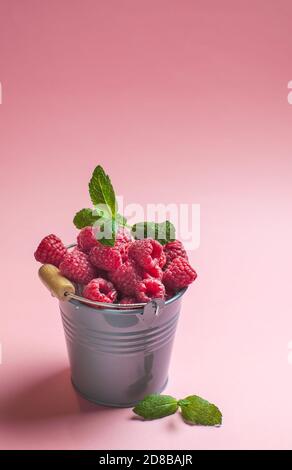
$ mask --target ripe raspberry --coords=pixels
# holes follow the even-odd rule
[[[186,287],[190,284],[196,279],[197,275],[195,271],[189,264],[187,260],[181,257],[176,257],[170,264],[166,270],[163,274],[163,278],[162,280],[165,285],[167,289],[176,291],[182,288]]]
[[[159,242],[155,240],[150,238],[144,239],[135,241],[130,245],[128,253],[130,258],[132,259],[140,266],[146,271],[149,271],[157,265],[159,265],[159,262],[163,248]]]
[[[130,296],[128,297],[123,297],[119,302],[119,304],[133,304],[137,303],[137,301],[135,297],[130,297]]]
[[[166,269],[175,258],[180,257],[184,258],[184,259],[188,260],[188,257],[186,251],[183,246],[182,242],[178,241],[180,240],[176,240],[166,244],[163,249],[166,256],[166,262],[164,268]]]
[[[144,303],[145,302],[146,303],[155,298],[160,298],[164,299],[165,295],[165,288],[161,281],[157,279],[145,279],[137,284],[136,292],[136,296],[139,301]]]
[[[135,266],[131,261],[127,261],[121,265],[118,269],[112,272],[108,273],[108,277],[114,284],[119,291],[126,296],[130,296],[135,295],[137,283],[142,280],[142,276],[140,272],[140,269]]]
[[[83,296],[88,299],[100,302],[113,303],[117,298],[117,292],[112,283],[102,278],[95,278],[90,281],[85,287],[83,291]]]
[[[105,271],[114,271],[118,269],[122,264],[122,257],[120,251],[115,247],[111,247],[103,245],[99,242],[98,245],[92,248],[89,255],[90,260],[94,266]]]
[[[96,233],[97,228],[91,227],[93,226],[89,226],[82,229],[81,229],[77,237],[77,245],[80,250],[86,252],[84,253],[88,253],[90,250],[92,248],[98,244],[98,242],[95,235]]]
[[[50,234],[43,239],[40,243],[37,249],[34,254],[36,260],[42,263],[47,263],[55,265],[56,267],[60,267],[59,266],[64,257],[67,252],[67,250],[60,239],[54,234]]]
[[[77,249],[72,252],[68,252],[61,263],[59,267],[61,273],[66,277],[73,281],[78,283],[85,284],[89,283],[96,275],[96,271],[89,261],[89,256]]]

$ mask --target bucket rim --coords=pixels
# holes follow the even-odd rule
[[[88,308],[99,314],[111,314],[115,315],[119,314],[128,315],[135,315],[138,313],[143,313],[145,306],[157,300],[161,301],[161,299],[153,299],[148,303],[139,304],[135,304],[131,307],[125,304],[112,304],[108,303],[107,306],[101,306],[100,303],[92,301],[89,303],[85,298],[74,295],[74,297],[69,297],[68,302],[76,307],[81,308]],[[169,305],[176,301],[183,296],[188,288],[186,287],[179,291],[172,297],[164,302],[164,307]]]

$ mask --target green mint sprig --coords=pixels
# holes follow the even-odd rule
[[[210,426],[220,426],[222,423],[222,414],[218,407],[204,399],[196,395],[192,395],[180,400],[176,400],[174,397],[167,395],[152,394],[147,396],[133,408],[133,412],[146,420],[157,419],[173,414],[180,408],[182,417],[186,423],[191,424]]]
[[[93,205],[93,209],[87,208],[82,209],[75,214],[73,222],[77,229],[81,229],[87,226],[97,225],[101,228],[97,233],[99,241],[103,244],[109,246],[114,246],[116,237],[117,230],[120,225],[125,226],[127,222],[124,216],[118,213],[117,203],[115,193],[110,178],[99,164],[94,170],[88,186],[89,188],[89,194]]]
[[[99,226],[100,230],[96,232],[96,236],[101,243],[108,246],[115,246],[116,234],[119,226],[125,226],[130,228],[135,239],[142,239],[148,237],[158,240],[162,245],[175,240],[175,228],[171,222],[167,220],[161,223],[149,222],[145,221],[136,224],[131,227],[127,225],[127,221],[125,217],[118,213],[118,205],[114,189],[110,179],[102,167],[99,164],[94,170],[88,186],[90,198],[93,204],[93,208],[84,208],[77,212],[74,217],[73,222],[77,229],[81,229],[87,226]]]

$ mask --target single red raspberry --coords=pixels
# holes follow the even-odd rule
[[[78,249],[74,249],[76,250],[67,253],[63,260],[60,264],[59,268],[61,273],[66,277],[75,282],[83,284],[88,284],[96,275],[96,271],[90,262],[88,255],[82,252]]]
[[[113,282],[116,287],[122,294],[126,296],[130,296],[135,295],[137,282],[142,281],[142,274],[139,268],[130,261],[127,261],[121,265],[118,269],[109,273],[108,274],[109,279]]]
[[[137,303],[137,301],[135,297],[131,297],[129,296],[127,297],[123,297],[119,302],[119,304],[133,304]]]
[[[40,243],[37,249],[34,254],[36,260],[42,263],[47,263],[55,265],[58,268],[60,264],[67,252],[67,250],[60,239],[55,234],[50,234],[43,239]]]
[[[96,227],[89,226],[82,229],[81,229],[77,237],[77,245],[80,250],[86,252],[84,253],[88,253],[90,250],[92,248],[98,244],[98,242],[96,238],[96,232],[98,228]]]
[[[161,281],[157,279],[145,279],[137,284],[136,292],[136,296],[139,301],[144,303],[145,302],[146,303],[155,298],[160,298],[164,299],[165,297],[165,288]]]
[[[165,270],[175,258],[180,257],[184,258],[184,259],[188,260],[188,257],[185,249],[181,241],[177,240],[165,244],[163,248],[163,249],[166,256],[166,262],[164,266]]]
[[[102,278],[95,278],[90,281],[85,287],[83,291],[83,296],[88,299],[100,302],[113,303],[117,298],[117,292],[112,283]]]
[[[105,271],[114,271],[119,268],[122,264],[122,257],[120,251],[115,247],[111,247],[103,245],[99,242],[98,245],[92,248],[89,255],[91,261],[94,266]]]
[[[173,260],[165,271],[164,271],[162,280],[165,285],[167,289],[176,291],[182,288],[186,287],[190,284],[196,279],[197,275],[195,271],[190,265],[187,260],[181,257],[178,257]]]
[[[139,240],[134,241],[129,247],[129,258],[133,259],[134,261],[146,271],[148,271],[153,268],[157,265],[159,265],[159,261],[163,250],[162,246],[159,242],[155,240],[150,238]]]

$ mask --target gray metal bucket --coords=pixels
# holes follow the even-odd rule
[[[94,308],[74,299],[59,302],[65,334],[71,370],[72,383],[78,392],[87,399],[98,404],[119,407],[128,407],[132,406],[146,395],[152,393],[160,393],[165,387],[167,383],[169,365],[174,337],[181,306],[182,297],[186,288],[165,302],[158,299],[154,300],[143,307],[136,308],[118,309],[114,306],[105,308]]]

